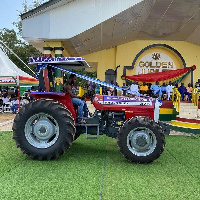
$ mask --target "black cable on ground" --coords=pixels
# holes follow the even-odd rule
[[[178,160],[169,150],[165,150],[180,164],[180,165],[184,167],[187,173],[194,179],[198,182],[200,182],[198,178],[193,175],[193,174],[188,171],[186,165],[185,165]]]
[[[103,184],[104,180],[105,169],[107,154],[107,149],[108,141],[108,137],[107,135],[106,142],[106,146],[105,153],[104,162],[102,174],[102,178],[100,192],[100,200],[102,199]]]
[[[7,170],[6,169],[6,173],[5,171],[4,173],[0,175],[0,179],[13,170],[23,164],[23,160],[24,162],[27,158],[27,155],[24,159],[20,160],[21,161],[14,166]]]

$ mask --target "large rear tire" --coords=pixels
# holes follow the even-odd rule
[[[19,147],[23,153],[28,155],[30,158],[40,160],[49,160],[58,158],[61,155],[68,149],[69,149],[73,141],[75,133],[75,129],[74,120],[69,110],[63,105],[53,100],[45,99],[40,99],[30,103],[23,107],[16,116],[14,120],[13,129],[13,139],[15,139],[17,147]]]
[[[151,119],[150,118],[140,117],[134,117],[124,123],[124,124],[119,130],[117,137],[117,142],[119,149],[122,154],[128,161],[138,163],[148,163],[152,162],[160,156],[164,149],[165,143],[165,137],[161,126]]]

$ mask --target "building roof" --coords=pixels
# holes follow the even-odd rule
[[[36,8],[33,9],[25,13],[21,14],[21,19],[23,20],[32,16],[36,14],[38,14],[49,10],[50,9],[54,9],[56,7],[61,6],[65,3],[72,1],[74,0],[51,0],[49,1],[48,1],[42,4]]]
[[[24,39],[39,49],[43,46],[43,41],[62,41],[64,46],[72,56],[80,56],[97,51],[110,48],[125,43],[136,40],[163,40],[184,41],[199,45],[200,45],[200,0],[129,0],[101,0],[97,1],[91,0],[86,0],[82,1],[76,0],[52,0],[43,4],[37,8],[21,15],[22,21],[23,35]]]

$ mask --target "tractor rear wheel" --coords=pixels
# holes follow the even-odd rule
[[[23,153],[27,154],[30,158],[40,160],[49,160],[58,158],[61,155],[70,147],[73,141],[75,133],[75,129],[74,120],[70,112],[66,107],[59,103],[53,100],[45,99],[40,99],[30,103],[23,107],[16,116],[14,120],[13,129],[13,139],[15,139],[17,147],[19,147]]]
[[[165,143],[165,138],[164,133],[161,126],[150,118],[140,117],[134,117],[124,123],[124,124],[119,130],[117,137],[117,142],[119,149],[122,154],[128,161],[138,163],[148,163],[152,162],[160,156],[164,149]]]

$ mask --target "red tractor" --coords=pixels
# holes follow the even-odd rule
[[[61,92],[54,92],[52,87],[55,83],[52,75],[55,69],[70,73],[69,69],[73,67],[88,67],[83,58],[61,58],[31,57],[29,63],[36,64],[39,69],[39,76],[40,86],[48,91],[31,92],[35,100],[21,108],[14,120],[13,129],[13,139],[15,139],[17,147],[19,147],[23,153],[27,154],[30,158],[40,160],[48,160],[55,159],[64,153],[81,134],[86,133],[86,138],[91,139],[96,139],[101,135],[105,134],[109,137],[116,138],[119,149],[122,154],[128,161],[138,163],[150,163],[159,157],[164,150],[165,142],[165,134],[169,134],[169,128],[165,123],[158,121],[159,115],[159,101],[156,99],[135,96],[133,97],[117,96],[95,95],[92,102],[96,110],[92,116],[85,119],[86,124],[80,124],[76,123],[76,109],[73,105],[69,94]],[[78,77],[106,86],[113,87],[113,85],[75,73]],[[43,72],[48,68],[48,73]],[[121,90],[123,89],[117,86],[117,89]]]

